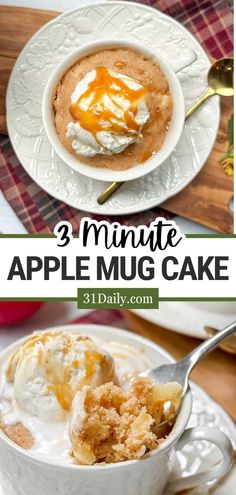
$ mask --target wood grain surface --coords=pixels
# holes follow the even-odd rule
[[[12,7],[0,5],[0,133],[7,134],[5,100],[7,86],[11,71],[20,52],[28,41],[35,33],[38,30],[49,21],[56,17],[60,13],[45,10],[17,7]]]
[[[233,214],[229,204],[233,196],[233,178],[226,175],[221,165],[220,161],[227,149],[228,145],[227,127],[229,119],[233,111],[233,99],[230,97],[221,97],[221,117],[219,129],[214,147],[206,163],[203,168],[194,180],[182,191],[162,204],[163,207],[172,212],[211,228],[223,233],[233,233]]]
[[[218,348],[207,356],[196,366],[191,375],[191,380],[199,385],[217,402],[229,413],[232,418],[236,421],[236,356],[231,355]],[[147,321],[128,311],[124,311],[127,323],[127,327],[134,332],[152,340],[161,346],[178,360],[183,357],[200,343],[199,339],[189,337],[161,327]]]
[[[214,148],[201,172],[198,175],[182,192],[166,201],[162,206],[175,214],[180,215],[223,233],[233,233],[233,214],[229,207],[229,203],[233,195],[233,178],[226,176],[219,161],[227,149],[227,121],[232,112],[232,98],[222,98],[221,103],[221,122],[216,142]],[[59,14],[58,12],[34,9],[0,6],[0,133],[7,134],[5,107],[5,100],[6,90],[10,74],[19,53],[26,43],[39,28]]]

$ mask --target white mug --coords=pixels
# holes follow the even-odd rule
[[[46,85],[43,96],[42,105],[42,116],[44,128],[47,136],[52,146],[61,159],[68,165],[78,172],[93,179],[102,180],[111,182],[116,181],[125,181],[132,180],[145,175],[161,165],[170,155],[176,146],[181,136],[184,124],[185,108],[184,97],[180,83],[175,73],[194,62],[196,58],[196,53],[192,50],[185,51],[181,57],[171,65],[157,50],[149,49],[138,43],[128,40],[119,40],[107,39],[109,40],[97,41],[86,44],[67,54],[53,71]],[[86,56],[107,49],[113,49],[116,48],[128,48],[148,57],[158,63],[168,82],[171,95],[173,99],[173,112],[171,120],[166,136],[165,140],[160,150],[151,158],[127,170],[119,171],[106,168],[96,167],[88,165],[72,155],[63,145],[60,140],[57,133],[54,122],[54,112],[52,104],[55,88],[66,72],[74,63]]]
[[[155,450],[149,453],[141,460],[90,466],[65,465],[46,461],[33,455],[19,447],[8,439],[4,434],[0,432],[0,483],[5,495],[124,495],[161,495],[165,488],[165,494],[177,491],[219,478],[226,474],[232,463],[232,446],[228,437],[217,429],[202,426],[186,429],[187,424],[191,414],[192,400],[190,390],[184,400],[174,428],[165,441]],[[181,449],[185,444],[196,440],[206,440],[214,444],[221,450],[222,460],[215,466],[201,473],[168,482],[175,449]],[[71,325],[63,327],[57,327],[49,330],[56,331],[68,331],[86,334],[92,337],[98,337],[109,341],[114,340],[125,343],[137,348],[142,347],[144,353],[154,366],[164,363],[173,362],[171,356],[152,342],[131,333],[108,327],[93,325]],[[0,368],[9,356],[25,339],[22,339],[2,352],[0,356]]]

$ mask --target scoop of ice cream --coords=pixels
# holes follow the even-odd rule
[[[100,67],[87,73],[83,79],[79,81],[71,96],[71,101],[70,112],[73,119],[67,126],[67,137],[73,138],[72,145],[77,154],[85,156],[93,156],[97,154],[111,155],[122,152],[126,147],[132,143],[139,142],[142,138],[142,128],[149,118],[149,113],[147,105],[145,88],[136,80],[123,74],[113,71],[104,67]]]
[[[73,399],[77,391],[82,389],[85,384],[95,387],[109,381],[116,381],[113,358],[105,351],[97,347],[90,338],[76,334],[62,333],[50,333],[41,332],[34,334],[11,356],[7,370],[7,380],[14,382],[14,394],[18,407],[46,421],[59,421],[65,419],[70,411]]]

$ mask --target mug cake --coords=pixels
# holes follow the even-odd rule
[[[37,332],[23,342],[4,364],[1,370],[0,395],[0,429],[15,443],[35,456],[45,460],[62,462],[66,465],[91,465],[103,463],[107,464],[142,458],[148,452],[156,449],[172,429],[171,420],[167,431],[161,434],[156,427],[165,420],[169,420],[178,408],[181,400],[182,390],[180,385],[174,382],[158,386],[150,379],[139,376],[141,372],[151,367],[142,351],[123,343],[95,338],[69,332],[48,332]]]
[[[53,94],[54,123],[60,141],[66,150],[80,161],[93,167],[108,169],[116,171],[125,171],[139,164],[143,163],[160,151],[164,143],[173,111],[173,99],[170,93],[168,81],[158,63],[146,55],[129,48],[122,47],[101,50],[95,53],[91,53],[77,61],[68,69],[57,84]]]

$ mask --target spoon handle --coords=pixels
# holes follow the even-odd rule
[[[98,204],[102,205],[125,183],[123,182],[113,182],[112,184],[108,186],[105,190],[101,192],[97,199]]]
[[[204,102],[211,96],[215,94],[215,91],[211,88],[209,87],[206,93],[186,112],[185,116],[185,120],[187,120],[202,104]]]
[[[227,337],[236,332],[236,321],[235,321],[222,330],[218,332],[211,338],[205,341],[185,357],[183,360],[187,364],[188,362],[188,374],[198,362],[201,359],[207,354],[212,351],[216,347],[217,347],[219,343]]]
[[[105,190],[101,192],[97,199],[98,204],[102,205],[103,204],[125,183],[123,182],[114,182],[108,186]],[[186,120],[201,106],[203,102],[209,98],[211,96],[215,94],[214,90],[210,88],[208,88],[207,92],[186,112],[185,116],[185,120]]]

